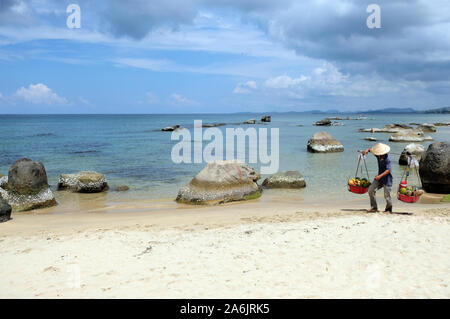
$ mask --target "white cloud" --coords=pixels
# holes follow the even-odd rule
[[[251,80],[244,83],[238,83],[238,84],[233,91],[233,93],[238,94],[244,94],[251,93],[252,91],[257,89],[257,85],[255,81]]]
[[[298,85],[302,82],[307,80],[308,78],[302,75],[298,78],[292,78],[286,75],[282,75],[273,78],[269,78],[269,79],[265,81],[264,85],[271,88],[287,88]]]
[[[179,105],[196,105],[199,104],[195,101],[182,96],[179,94],[175,93],[170,96],[170,100],[172,104]]]
[[[55,104],[57,103],[62,104],[66,104],[67,100],[64,98],[59,96],[44,84],[40,83],[36,84],[30,84],[28,88],[22,87],[16,91],[15,96],[28,102],[34,104]]]
[[[296,78],[285,75],[278,76],[268,79],[264,82],[264,86],[270,90],[275,90],[284,95],[291,98],[301,98],[315,96],[332,96],[355,97],[369,97],[381,93],[395,93],[406,88],[415,89],[419,88],[423,90],[423,83],[417,83],[402,81],[393,82],[385,80],[377,74],[361,75],[356,75],[352,76],[341,72],[332,63],[324,63],[323,66],[316,68],[308,75],[301,75]]]

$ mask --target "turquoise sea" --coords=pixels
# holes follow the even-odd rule
[[[94,170],[105,174],[112,189],[120,185],[127,185],[132,189],[127,192],[109,192],[110,198],[175,198],[179,187],[189,182],[206,164],[174,164],[171,159],[171,149],[178,141],[171,141],[171,132],[157,131],[166,126],[178,124],[192,131],[194,120],[201,120],[205,123],[232,123],[226,126],[219,127],[225,135],[225,129],[229,127],[241,127],[245,129],[254,125],[242,125],[236,124],[251,118],[260,119],[263,114],[241,114],[144,115],[0,115],[0,173],[7,175],[9,168],[13,162],[24,157],[43,162],[46,168],[50,184],[55,188],[59,174],[87,170]],[[429,123],[450,121],[450,115],[434,114],[367,114],[367,119],[338,121],[344,125],[325,127],[312,126],[314,122],[330,116],[347,117],[341,114],[315,114],[294,113],[290,114],[272,114],[272,122],[265,124],[255,124],[255,128],[279,128],[280,170],[299,170],[305,177],[307,184],[305,189],[287,193],[302,199],[313,200],[318,196],[333,200],[357,197],[346,190],[346,180],[355,175],[357,151],[375,144],[362,139],[373,134],[357,132],[359,128],[381,127],[390,123],[401,123],[408,124],[412,122]],[[328,132],[344,145],[345,151],[341,153],[317,154],[308,153],[306,149],[307,141],[314,133],[322,130]],[[388,143],[389,133],[375,133],[375,137],[391,146],[394,166],[394,186],[400,179],[403,170],[398,164],[398,155],[408,143]],[[450,141],[450,127],[438,127],[436,133],[424,133],[432,136],[435,141]],[[372,179],[377,170],[375,158],[369,154],[368,160],[369,172]],[[426,147],[432,142],[423,142]],[[250,164],[259,169],[259,164]],[[352,119],[358,115],[349,115]]]

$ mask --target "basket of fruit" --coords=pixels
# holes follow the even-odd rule
[[[358,194],[363,194],[368,192],[369,187],[371,184],[371,182],[365,178],[359,179],[361,178],[356,177],[348,180],[348,190],[353,193]]]
[[[404,202],[409,203],[414,203],[418,201],[423,193],[423,190],[417,188],[412,186],[406,186],[406,188],[404,183],[399,184],[398,199]]]

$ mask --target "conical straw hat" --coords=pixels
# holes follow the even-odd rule
[[[382,143],[378,143],[372,147],[371,150],[371,151],[374,155],[379,156],[387,154],[390,150],[390,147],[387,145]]]

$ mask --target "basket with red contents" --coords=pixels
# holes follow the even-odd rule
[[[370,181],[369,181],[365,178],[360,179],[359,177],[355,177],[348,180],[348,188],[350,192],[357,194],[363,194],[368,192],[368,189],[371,184]]]
[[[401,183],[400,183],[398,188],[397,197],[400,201],[408,203],[416,203],[420,198],[423,193],[424,193],[420,186],[408,185],[407,179],[410,174],[410,169],[415,172],[418,178],[419,184],[421,184],[419,173],[417,168],[418,166],[418,162],[413,155],[408,154],[408,165],[405,170],[403,174]]]
[[[348,180],[348,190],[353,193],[358,194],[363,194],[368,192],[368,189],[371,184],[369,176],[365,159],[365,154],[364,156],[360,150],[359,152],[357,166],[356,170],[355,177]],[[365,168],[365,172],[367,176],[367,178],[363,178],[357,177],[359,169],[362,176],[364,174],[363,167],[364,166]]]

